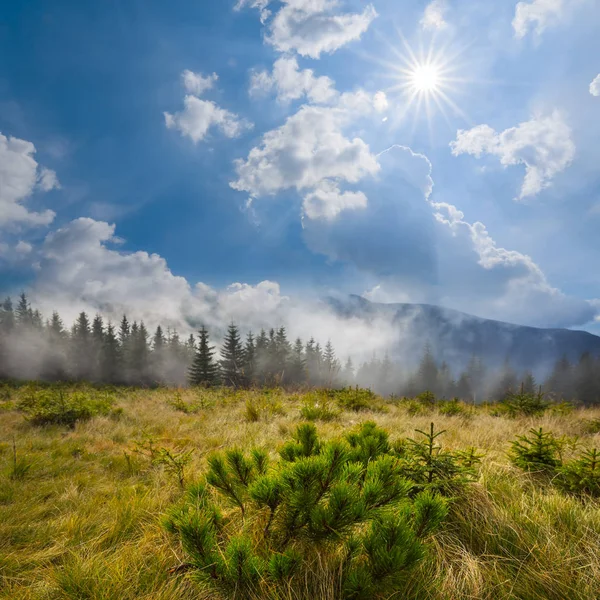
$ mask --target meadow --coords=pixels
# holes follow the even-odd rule
[[[183,541],[182,506],[211,470],[215,473],[214,453],[257,448],[277,467],[280,453],[302,423],[313,423],[323,444],[361,431],[361,425],[372,423],[389,435],[389,453],[401,456],[410,440],[421,439],[434,422],[435,431],[446,431],[435,440],[434,455],[463,458],[466,450],[481,458],[471,463],[468,477],[457,476],[445,494],[439,526],[419,533],[421,551],[391,587],[379,589],[372,597],[439,600],[478,599],[591,599],[600,597],[600,503],[592,481],[579,489],[556,485],[555,466],[526,468],[511,459],[511,443],[534,428],[553,433],[557,460],[564,464],[600,445],[600,409],[557,405],[528,414],[495,405],[475,407],[458,402],[436,402],[432,399],[385,399],[366,393],[340,393],[312,390],[295,393],[278,390],[95,388],[83,386],[40,386],[32,384],[0,388],[0,597],[5,599],[182,600],[217,598],[359,598],[361,593],[340,587],[340,561],[332,542],[310,542],[310,568],[290,572],[284,586],[257,581],[248,586],[217,587],[190,564],[190,550]],[[261,511],[240,521],[236,503],[221,502],[222,518],[243,529],[264,522]],[[418,504],[407,486],[405,507]],[[255,528],[249,535],[250,544],[259,544]],[[253,576],[262,577],[257,565]]]

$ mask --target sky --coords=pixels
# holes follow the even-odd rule
[[[56,308],[71,318],[82,308],[114,317],[123,312],[181,327],[213,318],[223,320],[271,316],[282,304],[335,294],[358,294],[377,302],[422,302],[525,325],[584,329],[600,334],[600,147],[600,6],[595,0],[546,0],[479,2],[463,0],[268,0],[84,2],[31,0],[2,3],[0,10],[0,293],[16,295],[23,289],[46,313]]]

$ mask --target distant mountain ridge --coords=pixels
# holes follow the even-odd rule
[[[538,373],[544,372],[551,368],[558,359],[565,355],[570,361],[577,361],[585,351],[600,356],[600,337],[587,332],[564,329],[548,329],[517,325],[483,318],[429,304],[382,304],[372,302],[360,296],[353,295],[343,299],[327,298],[326,303],[342,318],[359,318],[380,327],[382,320],[398,330],[397,342],[389,349],[390,353],[410,364],[417,362],[424,347],[428,343],[439,362],[445,360],[452,368],[463,368],[473,355],[480,356],[488,367],[500,367],[508,356],[514,368],[530,369]]]

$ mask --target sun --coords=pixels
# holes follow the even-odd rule
[[[464,74],[470,72],[471,66],[463,62],[462,55],[466,48],[451,43],[436,47],[433,40],[427,48],[420,44],[418,50],[414,50],[399,31],[402,48],[391,42],[387,42],[391,58],[372,57],[388,71],[384,75],[392,84],[382,90],[390,97],[399,94],[397,110],[393,117],[392,127],[398,126],[408,118],[412,120],[414,130],[424,114],[429,124],[430,134],[436,113],[440,113],[451,129],[456,118],[469,122],[469,118],[455,101],[455,96],[464,94],[464,85],[473,83],[474,77],[465,78]]]
[[[418,93],[436,93],[440,88],[442,81],[439,68],[433,64],[416,64],[409,76],[409,82],[414,91]]]

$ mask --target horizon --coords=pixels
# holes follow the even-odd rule
[[[600,335],[598,276],[585,267],[599,258],[600,178],[595,140],[600,132],[600,67],[597,36],[600,10],[587,0],[572,3],[506,0],[486,7],[463,0],[414,1],[401,8],[390,0],[282,0],[233,0],[209,6],[178,0],[166,6],[154,1],[118,9],[59,0],[50,7],[38,0],[23,6],[14,4],[0,8],[0,294],[16,297],[22,289],[46,315],[55,309],[71,320],[81,310],[186,324],[212,315],[223,324],[235,318],[261,321],[295,303],[307,316],[315,300],[332,295],[355,295],[374,302],[426,304],[515,325],[578,330]]]

